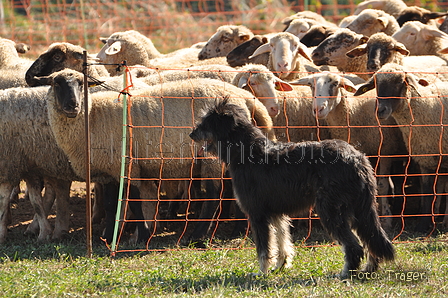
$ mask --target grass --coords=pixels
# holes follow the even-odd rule
[[[119,254],[114,258],[110,257],[107,249],[102,245],[95,245],[94,257],[86,258],[84,243],[75,239],[67,239],[58,244],[37,244],[34,239],[12,240],[0,248],[0,281],[1,297],[191,297],[195,296],[210,297],[446,297],[448,293],[448,247],[446,236],[441,235],[428,242],[419,242],[396,244],[397,256],[395,263],[383,264],[378,273],[366,279],[367,276],[355,275],[348,282],[341,282],[335,276],[343,267],[343,256],[339,246],[297,247],[297,254],[291,268],[264,276],[255,277],[250,274],[258,271],[255,251],[250,243],[243,249],[227,249],[225,243],[218,249],[199,250],[187,249],[135,254],[131,255]]]

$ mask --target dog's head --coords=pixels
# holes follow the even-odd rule
[[[212,154],[217,154],[219,143],[223,144],[234,141],[233,133],[242,125],[251,125],[246,112],[244,109],[234,104],[229,104],[229,98],[225,97],[224,99],[218,101],[202,118],[190,134],[190,136],[196,143],[203,143],[203,149]]]

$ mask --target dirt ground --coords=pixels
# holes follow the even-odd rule
[[[175,246],[187,238],[194,227],[194,223],[181,221],[183,215],[179,213],[179,219],[175,222],[163,222],[159,223],[158,229],[152,236],[148,246],[144,243],[138,247],[144,249],[153,247],[162,248]],[[67,236],[81,241],[85,241],[86,214],[85,187],[85,183],[76,182],[72,184],[70,202],[70,230]],[[9,231],[8,238],[23,234],[31,222],[34,214],[33,207],[23,192],[26,186],[22,185],[22,192],[17,199],[11,202],[12,223],[8,226]],[[331,242],[326,233],[322,231],[318,220],[307,220],[294,221],[293,237],[295,241],[301,241],[307,239],[306,243],[311,245],[318,242]],[[393,230],[388,234],[392,238],[401,232],[403,237],[407,237],[411,238],[416,236],[414,229],[415,225],[415,218],[410,218],[405,220],[405,228],[402,232],[402,223],[400,217],[393,221]],[[227,239],[231,232],[234,222],[225,220],[225,215],[221,215],[223,220],[219,222],[218,228],[211,231],[215,240]],[[104,227],[104,223],[95,223],[92,225],[93,241],[94,245],[102,246],[106,247],[104,242],[100,239]],[[120,239],[124,244],[131,239],[134,229],[131,222],[129,222]],[[406,212],[418,212],[418,202],[415,200],[408,200],[407,207],[415,210]],[[401,212],[402,200],[397,199],[393,207],[393,215]],[[56,214],[53,209],[49,216],[50,223],[54,225]],[[159,206],[159,212],[163,215],[166,211],[166,202]],[[436,229],[436,233],[445,232],[447,231]],[[311,223],[311,231],[308,225]],[[192,214],[191,218],[195,218]],[[436,228],[440,228],[439,224]],[[425,236],[421,234],[417,236]]]

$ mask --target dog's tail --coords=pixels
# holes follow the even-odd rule
[[[358,201],[361,205],[355,215],[357,221],[356,230],[360,239],[367,248],[369,252],[372,256],[381,260],[391,261],[394,260],[395,252],[392,244],[382,227],[377,212],[377,204],[375,196],[376,194],[376,181],[374,175],[368,175],[366,181],[362,194],[362,198]]]

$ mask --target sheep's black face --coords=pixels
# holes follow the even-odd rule
[[[396,111],[400,109],[406,100],[407,88],[406,84],[401,76],[391,76],[387,81],[381,80],[377,84],[378,107],[377,114],[379,119],[386,119],[390,117]]]
[[[39,56],[27,71],[25,75],[25,79],[28,85],[32,87],[42,85],[42,81],[38,78],[40,77],[47,76],[53,73],[61,70],[65,67],[64,62],[66,59],[66,55],[59,47],[55,47]]]
[[[54,77],[52,86],[54,91],[54,95],[56,100],[56,103],[60,111],[65,114],[69,118],[75,118],[81,112],[82,102],[83,99],[81,95],[83,86],[82,79],[74,73],[69,75],[57,75]]]

